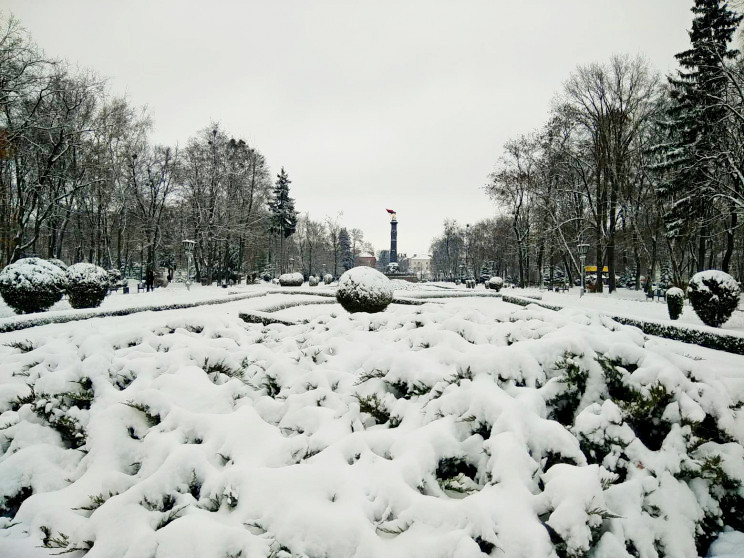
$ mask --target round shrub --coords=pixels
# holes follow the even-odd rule
[[[67,272],[68,285],[67,290],[70,304],[74,308],[93,308],[99,306],[108,292],[110,284],[110,278],[108,272],[104,269],[94,264],[88,263],[77,263],[68,267]]]
[[[674,320],[678,319],[682,312],[684,303],[684,292],[680,289],[676,287],[672,287],[666,291],[666,300],[670,319]]]
[[[328,285],[329,284],[333,281],[333,276],[330,274],[325,274],[323,278],[323,280],[324,284]]]
[[[365,266],[358,266],[347,271],[340,277],[336,295],[337,301],[349,312],[364,312],[373,313],[382,311],[393,301],[393,287],[391,281],[384,275],[375,269]]]
[[[492,277],[488,280],[488,288],[489,288],[496,291],[500,291],[504,284],[504,280],[500,277],[496,276]]]
[[[310,287],[317,286],[319,283],[319,278],[315,276],[310,276],[308,281]]]
[[[272,278],[271,281],[271,283],[275,285],[279,285],[280,283],[279,279],[277,278]]]
[[[708,270],[697,273],[691,279],[687,291],[688,297],[694,310],[700,319],[709,326],[718,327],[727,321],[737,307],[741,290],[735,279],[728,274],[717,270]]]
[[[0,274],[0,294],[6,303],[18,314],[44,311],[60,300],[67,285],[65,272],[59,267],[42,258],[23,258],[5,267]]]
[[[279,284],[282,286],[302,286],[304,279],[302,273],[296,272],[294,273],[288,273],[280,275],[279,280]]]

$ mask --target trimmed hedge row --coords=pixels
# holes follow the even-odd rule
[[[639,328],[644,334],[657,336],[686,343],[737,354],[744,354],[744,337],[720,333],[722,334],[703,331],[682,326],[642,320],[602,313],[604,315],[621,324]],[[505,302],[513,303],[522,306],[526,306],[530,304],[535,304],[544,308],[557,311],[563,309],[562,307],[512,296],[506,294],[502,297]]]
[[[563,307],[542,302],[540,298],[524,297],[502,294],[497,295],[505,302],[515,304],[521,306],[527,306],[531,304],[535,304],[544,308],[556,311],[563,309]]]
[[[178,303],[149,306],[124,308],[106,311],[94,310],[61,315],[47,315],[21,320],[16,320],[5,323],[0,323],[0,333],[16,331],[38,326],[53,324],[65,323],[93,318],[123,316],[145,311],[163,311],[192,308],[200,306],[222,304],[252,298],[266,296],[265,292],[232,296],[228,298],[212,299],[187,303]]]
[[[674,325],[651,322],[631,318],[609,315],[612,319],[619,323],[637,327],[647,334],[698,345],[704,347],[737,354],[744,354],[744,337],[732,335],[713,333]]]

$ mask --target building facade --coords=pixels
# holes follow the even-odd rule
[[[366,252],[363,252],[356,256],[356,266],[365,266],[375,268],[376,266],[377,260],[374,255]]]
[[[414,254],[410,257],[406,257],[401,263],[401,267],[405,268],[405,272],[415,275],[420,280],[432,280],[431,263],[431,256]]]

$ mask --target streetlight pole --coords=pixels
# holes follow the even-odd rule
[[[466,278],[469,278],[470,272],[468,264],[469,254],[469,238],[470,224],[466,224],[465,243],[465,264]]]
[[[585,266],[586,256],[589,246],[588,244],[584,243],[580,240],[577,246],[579,254],[581,265],[580,276],[581,274],[581,278],[580,299],[585,293]]]

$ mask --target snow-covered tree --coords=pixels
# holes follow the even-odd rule
[[[706,265],[705,258],[710,232],[709,220],[718,214],[712,204],[720,187],[719,182],[725,162],[725,129],[726,107],[724,102],[727,85],[726,64],[738,54],[728,46],[742,18],[729,8],[727,0],[696,0],[692,9],[694,16],[690,33],[691,48],[676,55],[680,67],[676,77],[669,77],[671,102],[668,109],[665,123],[667,138],[661,149],[663,180],[658,189],[659,194],[671,202],[666,218],[668,229],[671,235],[680,237],[693,223],[699,227],[698,238],[697,270],[702,271]]]
[[[354,257],[351,246],[351,239],[348,230],[345,228],[341,228],[339,235],[339,242],[341,253],[341,262],[345,271],[354,267]]]
[[[297,216],[294,204],[294,199],[289,196],[289,186],[291,181],[282,166],[281,171],[277,176],[277,180],[272,193],[272,198],[269,202],[269,209],[271,216],[270,231],[279,238],[279,249],[277,257],[278,266],[281,271],[284,271],[284,240],[294,234],[297,224]]]

